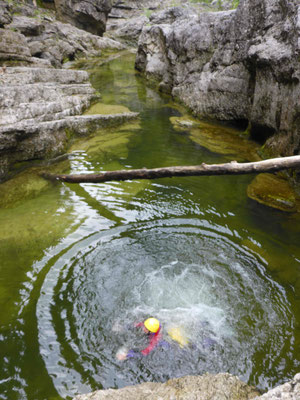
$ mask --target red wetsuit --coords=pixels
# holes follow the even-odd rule
[[[151,333],[149,335],[150,337],[149,345],[144,349],[140,351],[144,355],[148,355],[158,344],[162,339],[161,329],[160,327],[156,333],[149,332]],[[145,328],[144,323],[142,322],[135,324],[135,327],[140,327]]]

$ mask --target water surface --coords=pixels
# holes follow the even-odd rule
[[[300,251],[299,216],[269,209],[247,198],[246,189],[253,176],[196,177],[142,181],[73,185],[47,183],[37,176],[39,169],[36,165],[0,187],[0,352],[0,399],[70,399],[76,394],[109,387],[116,388],[147,381],[161,381],[188,374],[229,372],[249,383],[265,390],[290,378],[300,370],[299,331],[300,314],[299,291]],[[68,159],[51,167],[52,171],[80,173],[120,169],[225,162],[232,159],[243,161],[256,159],[257,145],[248,142],[238,130],[201,121],[194,129],[176,127],[178,121],[192,120],[185,109],[146,85],[142,78],[133,71],[133,55],[125,55],[101,66],[93,65],[91,78],[93,85],[100,90],[106,112],[109,104],[140,112],[140,119],[114,129],[97,132],[88,139],[80,139],[71,146]],[[130,326],[150,315],[160,318],[168,347],[160,347],[147,357],[120,362],[115,357],[117,350],[124,345],[130,348],[143,347],[144,338]],[[169,337],[168,330],[179,327],[190,344],[182,348]]]

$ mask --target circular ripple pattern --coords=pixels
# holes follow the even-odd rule
[[[275,365],[281,363],[280,354],[291,338],[293,320],[283,288],[268,278],[261,260],[248,250],[236,244],[230,232],[205,228],[194,220],[172,219],[128,226],[92,236],[81,241],[59,257],[45,278],[37,308],[40,348],[46,365],[61,396],[68,396],[101,388],[118,387],[150,380],[161,381],[174,377],[190,374],[214,373],[227,371],[261,387],[268,387],[268,371]],[[116,352],[122,346],[129,348],[143,348],[146,344],[145,339],[133,327],[134,322],[142,320],[150,315],[156,316],[162,322],[164,338],[168,345],[159,347],[147,357],[120,362],[116,360]],[[189,345],[182,347],[172,339],[168,333],[173,328],[179,329]]]

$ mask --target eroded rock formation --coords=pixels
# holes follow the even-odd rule
[[[102,36],[106,29],[106,25],[107,17],[111,9],[112,5],[111,0],[55,0],[55,5],[58,18],[63,22],[67,22],[79,28],[100,36]]]
[[[191,108],[196,115],[231,121],[249,121],[252,133],[262,141],[267,139],[267,146],[274,154],[289,155],[300,153],[300,65],[299,61],[300,47],[300,6],[297,0],[244,0],[236,10],[213,13],[189,14],[187,18],[183,13],[178,12],[178,16],[173,23],[174,10],[155,17],[156,24],[144,27],[139,43],[136,68],[145,73],[148,78],[158,81],[161,90],[170,92]]]
[[[4,28],[0,28],[0,181],[6,178],[11,166],[20,161],[53,157],[65,151],[71,133],[86,134],[93,130],[115,123],[121,123],[128,119],[136,117],[135,113],[126,113],[114,115],[80,115],[94,101],[98,100],[99,94],[91,86],[88,75],[85,71],[68,70],[62,68],[64,61],[72,60],[79,56],[100,56],[103,49],[124,49],[121,44],[107,38],[101,38],[79,29],[71,25],[57,22],[50,16],[29,5],[16,5],[9,7],[0,3],[0,17]],[[26,16],[15,14],[13,9],[17,6],[26,11]]]

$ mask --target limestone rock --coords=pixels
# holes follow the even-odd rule
[[[156,25],[145,26],[140,37],[136,64],[136,68],[145,73],[148,78],[158,81],[160,89],[171,93],[185,103],[198,115],[224,120],[241,120],[250,122],[253,136],[263,141],[267,140],[267,145],[275,154],[290,155],[300,153],[300,66],[299,62],[300,46],[300,6],[297,0],[277,2],[270,0],[243,0],[237,10],[203,13],[185,18],[183,14],[175,18],[174,22],[165,19],[164,15],[155,17]]]
[[[1,28],[5,27],[3,26],[10,23],[12,19],[11,12],[10,12],[11,10],[9,6],[9,4],[4,1],[0,1],[0,28]]]
[[[21,16],[18,15],[14,16],[13,20],[9,25],[8,27],[10,30],[17,31],[27,37],[36,36],[40,36],[45,30],[45,21],[40,18],[33,18],[25,16]]]
[[[299,373],[295,375],[295,376],[291,381],[277,387],[268,391],[267,393],[257,398],[256,400],[296,400],[300,399],[300,373]]]
[[[4,179],[9,171],[11,165],[18,162],[27,160],[49,158],[64,152],[69,139],[69,134],[85,135],[100,128],[113,124],[119,124],[128,119],[136,118],[137,113],[125,113],[114,115],[91,115],[81,116],[82,112],[94,101],[100,97],[91,86],[88,75],[85,71],[81,71],[46,68],[8,67],[0,76],[0,149],[1,153],[0,164],[0,180]]]
[[[191,8],[171,7],[163,11],[154,13],[150,16],[150,20],[152,24],[171,24],[177,20],[181,18],[189,18],[197,15],[195,11]]]
[[[137,45],[138,40],[144,26],[149,23],[149,19],[144,15],[132,18],[124,22],[124,21],[119,25],[110,26],[110,31],[113,31],[112,37],[122,41],[131,45]]]
[[[110,124],[119,124],[128,119],[137,117],[135,113],[123,113],[115,115],[105,115],[81,116],[82,112],[90,106],[99,96],[90,84],[88,74],[83,71],[68,70],[60,69],[65,61],[72,60],[81,56],[86,57],[100,56],[103,49],[112,49],[117,50],[125,48],[120,43],[107,38],[102,38],[79,29],[69,24],[54,21],[46,12],[39,11],[34,7],[24,3],[27,12],[23,15],[15,14],[4,29],[0,29],[0,149],[1,153],[0,164],[0,181],[6,178],[11,167],[14,163],[31,159],[40,159],[53,157],[64,152],[68,143],[70,134],[83,135]],[[13,7],[18,6],[15,2]]]
[[[245,384],[236,377],[226,373],[216,375],[206,374],[202,376],[188,376],[180,378],[171,379],[165,383],[153,383],[149,382],[134,386],[130,386],[116,390],[111,389],[94,392],[89,394],[76,396],[73,400],[143,400],[147,399],[160,400],[177,400],[181,399],[188,400],[200,399],[207,400],[247,400],[254,399],[259,393],[256,389]]]
[[[11,61],[14,60],[26,61],[30,61],[31,54],[25,38],[22,34],[13,31],[0,28],[0,63],[7,60]]]
[[[27,56],[31,56],[47,61],[57,68],[61,67],[64,62],[68,60],[73,60],[79,57],[92,57],[101,55],[101,51],[105,49],[122,49],[124,46],[114,40],[107,38],[102,38],[77,28],[69,24],[65,24],[60,22],[50,21],[44,17],[33,18],[29,17],[16,15],[6,31],[3,40],[0,36],[0,44],[7,37],[12,36],[10,40],[6,39],[9,43],[3,48],[14,46],[20,51],[26,52],[27,58],[22,60],[31,63]],[[11,52],[7,55],[7,59],[12,59]],[[20,34],[24,36],[17,36]],[[21,47],[19,44],[21,40]]]
[[[100,36],[102,36],[106,29],[106,23],[107,17],[112,7],[111,0],[69,0],[55,0],[56,11],[58,17],[61,21],[69,23],[79,28]]]

